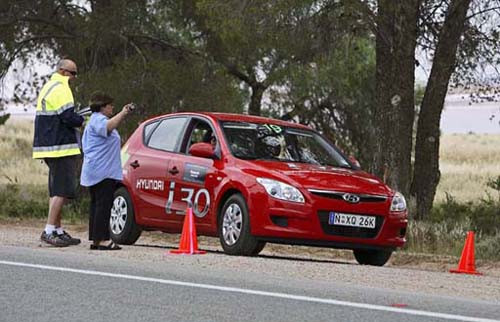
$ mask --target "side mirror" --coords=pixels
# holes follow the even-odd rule
[[[208,158],[212,159],[216,158],[213,147],[210,143],[200,142],[201,143],[196,143],[192,145],[189,149],[189,154],[197,157]]]
[[[360,163],[359,162],[355,157],[351,155],[350,157],[349,155],[349,160],[352,164],[353,165],[358,169],[362,168],[361,167]]]

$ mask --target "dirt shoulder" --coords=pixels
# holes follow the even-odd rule
[[[300,260],[337,261],[356,263],[351,251],[311,247],[267,244],[260,255],[281,258],[296,258]],[[44,222],[39,220],[22,220],[0,219],[0,245],[32,247],[40,247],[39,236],[44,226]],[[448,273],[450,269],[455,269],[458,265],[459,258],[452,256],[441,256],[433,254],[422,254],[403,252],[395,252],[386,266],[418,270]],[[150,251],[156,251],[160,248],[169,249],[177,248],[179,240],[179,234],[170,234],[159,232],[143,232],[136,244],[142,246],[140,252],[146,254]],[[79,249],[87,250],[90,244],[87,240],[88,234],[87,226],[83,224],[66,225],[67,230],[75,237],[81,238],[82,242],[75,251]],[[476,270],[487,276],[500,277],[500,262],[476,260]],[[216,252],[222,252],[218,238],[199,236],[198,240],[199,248]],[[133,246],[126,251],[133,251]],[[113,252],[114,256],[122,255]]]

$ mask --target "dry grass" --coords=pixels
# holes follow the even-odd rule
[[[500,176],[500,135],[484,134],[457,134],[455,135],[443,135],[441,139],[440,154],[440,160],[441,180],[437,190],[436,201],[443,201],[446,197],[446,193],[450,194],[459,202],[472,201],[488,197],[488,195],[495,196],[499,193],[487,186],[487,181]]]
[[[441,201],[445,199],[447,193],[451,194],[458,202],[475,200],[487,197],[487,193],[494,195],[498,192],[486,186],[487,181],[500,175],[500,135],[459,134],[461,135],[443,135],[441,139],[440,159],[441,178],[436,197],[436,201]],[[12,183],[16,182],[20,184],[40,184],[45,185],[47,181],[47,167],[39,161],[31,159],[33,131],[33,121],[24,119],[16,120],[10,119],[4,126],[0,126],[0,184]]]
[[[47,167],[39,161],[31,158],[32,153],[33,131],[33,121],[23,120],[15,120],[9,119],[6,124],[0,127],[0,184],[14,183],[25,184],[47,184]]]

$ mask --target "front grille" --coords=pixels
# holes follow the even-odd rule
[[[372,238],[376,237],[383,223],[384,217],[375,215],[375,228],[370,229],[370,228],[343,226],[331,225],[328,223],[329,215],[330,211],[318,211],[318,215],[319,219],[322,229],[325,234],[338,236],[360,238]]]
[[[309,189],[309,193],[310,192],[314,195],[320,196],[321,197],[333,199],[338,200],[344,200],[343,195],[347,193],[345,192],[333,191],[323,190],[313,189]],[[360,198],[359,202],[385,202],[388,198],[385,196],[378,195],[360,194],[354,194],[356,195]]]

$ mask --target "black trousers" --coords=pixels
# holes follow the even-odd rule
[[[89,228],[89,240],[94,241],[102,241],[110,239],[109,225],[111,210],[113,203],[114,192],[116,187],[116,180],[112,179],[105,179],[95,185],[89,187],[91,201],[90,205]]]

